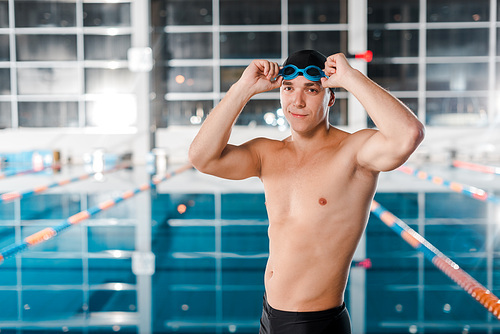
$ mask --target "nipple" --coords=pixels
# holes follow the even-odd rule
[[[319,204],[323,206],[327,204],[327,200],[324,198],[320,198],[319,200]]]

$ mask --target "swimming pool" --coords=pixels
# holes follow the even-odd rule
[[[191,170],[162,183],[155,190],[143,192],[66,230],[60,235],[6,260],[0,267],[0,333],[257,333],[263,294],[263,273],[268,252],[267,221],[262,188],[258,180],[224,181]],[[500,333],[500,323],[489,312],[372,214],[352,268],[345,299],[351,315],[355,332],[377,333]],[[375,200],[404,221],[496,295],[500,294],[498,225],[500,221],[500,208],[494,204],[473,199],[440,186],[395,171],[381,176]],[[43,194],[7,203],[0,203],[0,249],[48,226],[55,226],[70,216],[99,204],[150,179],[146,170],[135,168],[110,174],[100,181],[91,179],[55,189]],[[498,195],[500,188],[500,177],[450,168],[445,164],[420,167],[443,177],[479,187]],[[13,178],[0,183],[1,192],[33,186],[82,172],[78,170],[63,170],[62,175],[47,173]],[[154,275],[147,275],[151,259],[142,255],[155,255]]]

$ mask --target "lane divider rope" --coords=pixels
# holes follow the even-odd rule
[[[412,229],[405,223],[375,201],[373,201],[371,207],[371,212],[379,218],[384,223],[415,249],[423,253],[425,258],[431,262],[441,271],[455,282],[465,291],[490,312],[500,321],[500,299],[466,272],[460,268],[457,264],[441,252],[418,233]]]
[[[167,173],[163,176],[154,176],[149,184],[144,184],[132,190],[125,191],[122,195],[118,196],[111,200],[107,200],[93,207],[75,214],[68,218],[62,223],[53,227],[48,227],[25,238],[22,242],[10,245],[0,250],[0,264],[4,263],[4,260],[17,254],[33,246],[51,239],[59,234],[66,229],[77,224],[102,211],[108,209],[121,202],[132,197],[141,192],[149,189],[170,178],[187,170],[193,168],[189,163],[171,172]]]
[[[42,172],[47,169],[55,169],[60,168],[60,165],[47,165],[49,166],[44,166],[40,168],[22,170],[20,171],[13,170],[5,172],[0,173],[0,179],[4,179],[10,177],[24,175],[38,173]]]
[[[453,162],[453,166],[457,168],[461,168],[470,170],[483,173],[500,175],[500,167],[485,165],[458,160],[454,160]]]
[[[444,186],[450,189],[455,192],[463,194],[478,200],[484,201],[488,201],[496,204],[500,204],[500,198],[479,188],[463,184],[458,182],[450,181],[444,179],[440,177],[434,176],[424,171],[417,169],[405,165],[398,168],[397,170],[409,175],[411,175],[423,180],[429,181],[436,184]]]
[[[78,181],[82,181],[87,179],[100,172],[91,172],[75,177],[56,182],[46,185],[36,187],[32,189],[21,192],[17,191],[8,192],[0,195],[0,204],[18,199],[29,197],[46,191],[50,189],[55,187],[67,185]],[[102,174],[112,173],[130,166],[129,164],[122,164],[109,169],[103,171]]]

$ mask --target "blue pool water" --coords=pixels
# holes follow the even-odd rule
[[[263,273],[268,252],[267,221],[263,195],[259,188],[242,183],[221,184],[194,171],[189,171],[177,180],[168,181],[156,190],[145,192],[66,230],[60,235],[5,261],[0,267],[0,333],[183,333],[257,333],[263,294]],[[500,333],[500,323],[484,308],[374,216],[370,216],[363,244],[365,258],[371,259],[372,268],[353,267],[345,298],[355,328],[366,333]],[[427,185],[406,175],[392,174],[382,178],[375,200],[404,221],[496,295],[500,295],[500,240],[497,227],[500,222],[500,209],[492,203],[479,201],[434,185]],[[139,185],[145,178],[133,171],[120,171],[101,182],[90,180],[81,184],[9,203],[0,203],[0,249],[48,226],[55,226],[68,217]],[[460,181],[472,181],[498,194],[498,177],[479,176],[471,172],[451,171],[445,166],[436,170]],[[133,253],[149,247],[155,256],[155,270],[153,276],[135,274]],[[27,182],[37,186],[57,176],[30,176]],[[144,210],[148,216],[145,238],[138,222]],[[11,180],[1,191],[7,191],[18,183]]]

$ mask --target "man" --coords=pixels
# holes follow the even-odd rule
[[[366,225],[371,201],[374,195],[379,172],[393,170],[405,162],[423,139],[424,128],[411,111],[398,100],[350,65],[343,54],[334,54],[327,58],[317,51],[303,50],[289,56],[280,73],[280,65],[264,60],[254,60],[207,118],[190,147],[189,156],[193,166],[202,172],[229,179],[242,179],[255,176],[260,178],[264,185],[269,224],[269,257],[265,273],[265,293],[260,333],[351,333],[350,320],[343,299],[352,257]],[[291,135],[282,141],[257,138],[238,146],[228,144],[232,126],[245,105],[253,95],[280,87],[281,106],[291,129]],[[378,128],[361,130],[351,134],[331,126],[328,121],[328,109],[334,104],[335,96],[331,88],[342,87],[354,95],[362,104]]]

